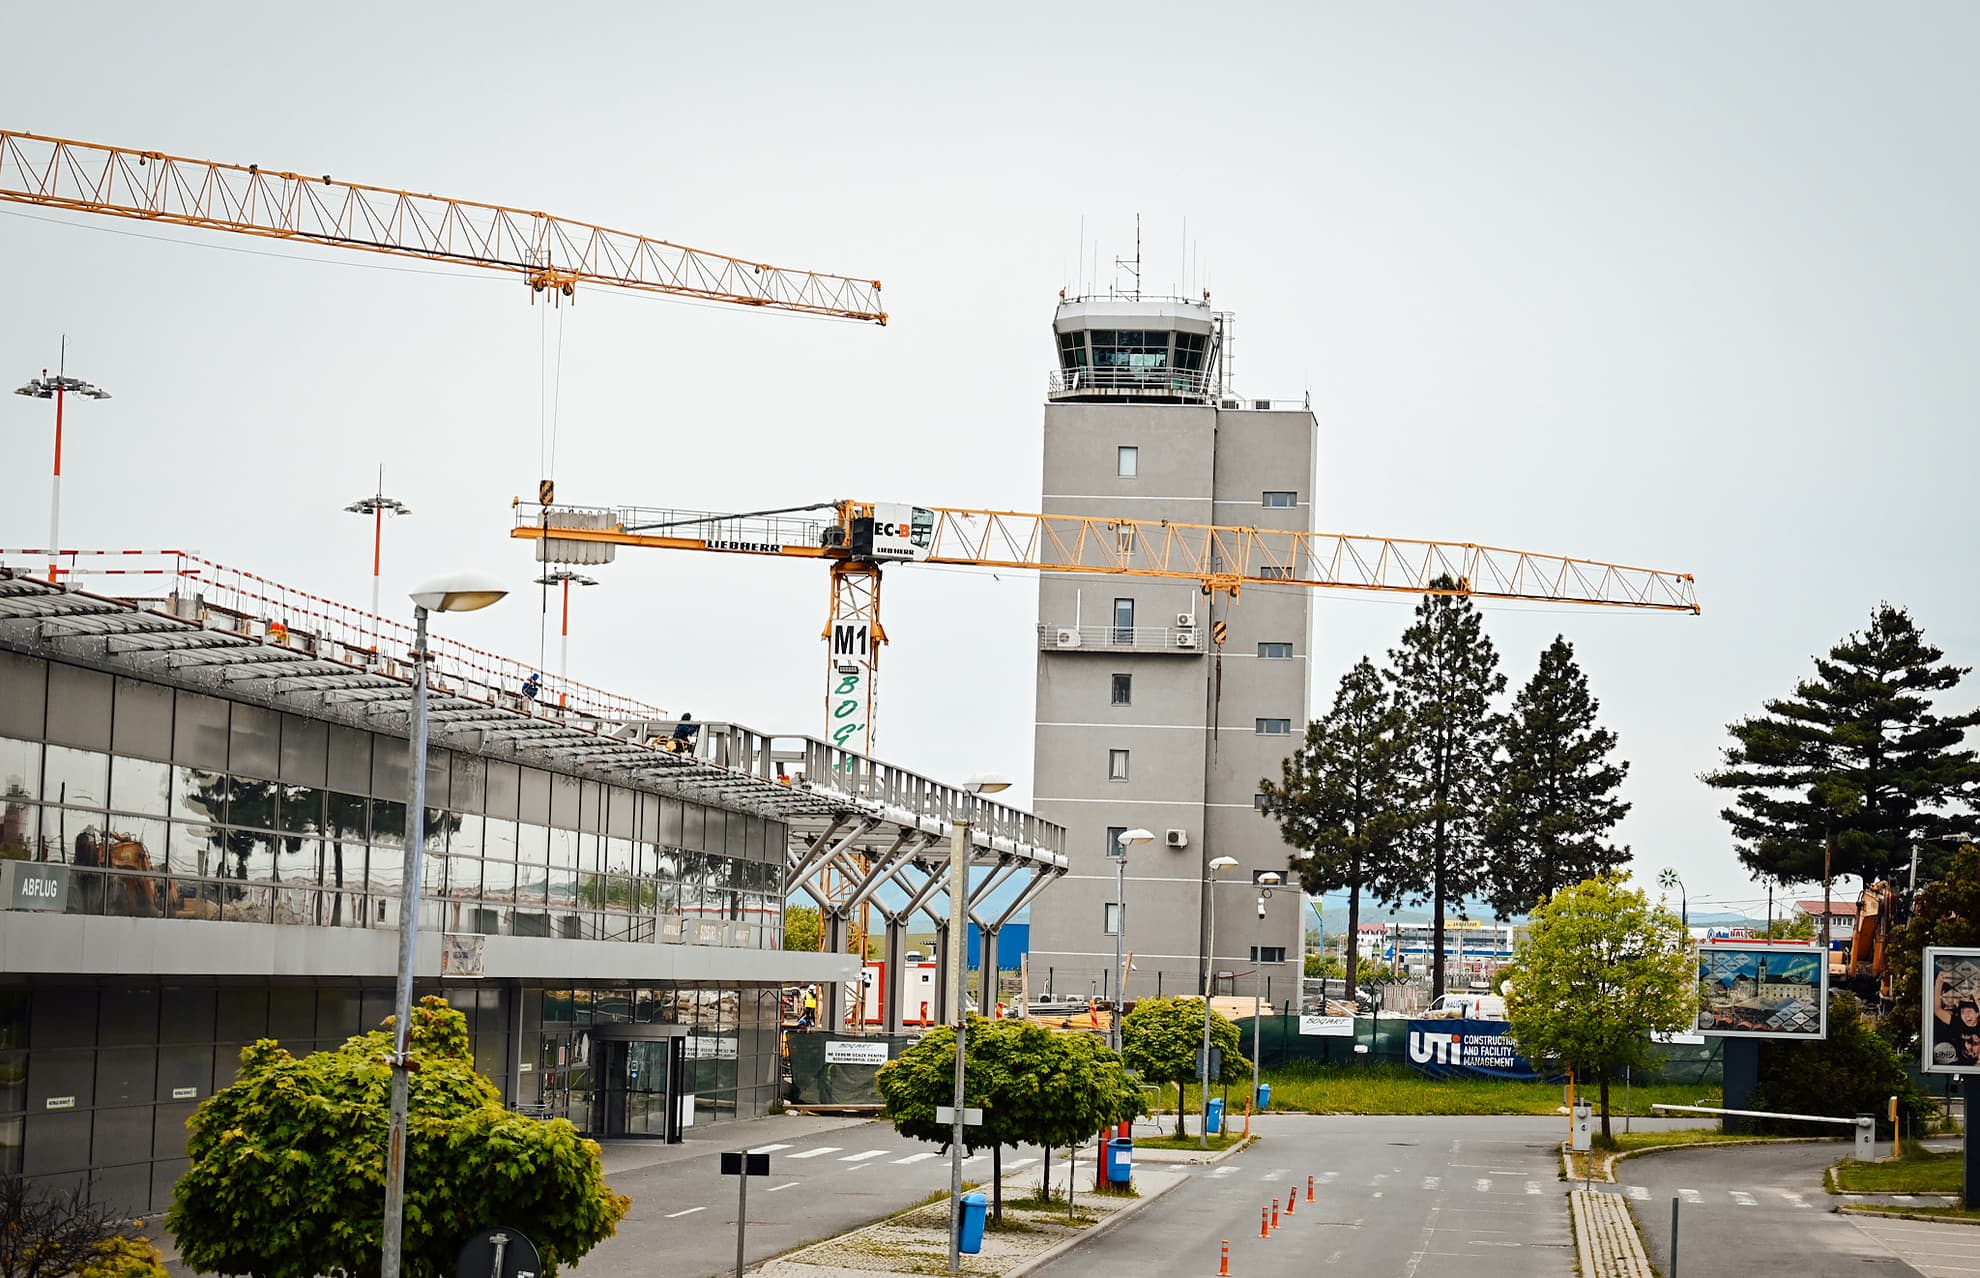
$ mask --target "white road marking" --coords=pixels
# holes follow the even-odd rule
[[[665,1218],[672,1219],[699,1212],[706,1210],[706,1207],[694,1207],[685,1210],[669,1214]]]
[[[840,1151],[841,1147],[819,1147],[802,1153],[794,1154],[787,1156],[791,1160],[813,1158]]]
[[[1912,1204],[1916,1202],[1915,1196],[1907,1194],[1898,1194],[1894,1196],[1893,1201],[1900,1204]]]
[[[892,1160],[893,1164],[898,1165],[911,1164],[937,1157],[937,1153],[930,1151],[922,1151],[905,1157]]]
[[[1223,1177],[1235,1173],[1238,1169],[1234,1166],[1227,1165],[1216,1168],[1211,1173],[1213,1177]]]
[[[1371,1196],[1374,1198],[1380,1198],[1384,1196],[1384,1192],[1380,1190],[1375,1190]]]
[[[1004,1165],[1009,1168],[1016,1168],[1025,1166],[1039,1161],[1038,1157],[1023,1157],[1006,1162]]]
[[[1756,1205],[1757,1201],[1753,1195],[1745,1191],[1731,1190],[1729,1195],[1737,1205],[1750,1207]]]
[[[890,1151],[879,1149],[874,1149],[844,1156],[837,1161],[862,1162],[875,1158],[882,1157]]]
[[[778,1192],[802,1183],[794,1181],[768,1188],[766,1192]]]
[[[1489,1193],[1493,1182],[1488,1178],[1479,1178],[1474,1181],[1474,1189],[1478,1192],[1485,1193]]]
[[[983,1153],[969,1154],[962,1161],[963,1166],[989,1156]]]
[[[791,1144],[785,1143],[763,1145],[750,1149],[746,1152],[753,1154],[766,1154],[791,1148]]]
[[[1702,1203],[1702,1196],[1698,1190],[1690,1188],[1681,1188],[1676,1191],[1680,1197],[1685,1203],[1694,1204]]]
[[[1776,1192],[1794,1207],[1800,1209],[1812,1209],[1812,1205],[1799,1193],[1785,1190],[1777,1190]]]
[[[1427,1191],[1435,1191],[1440,1187],[1441,1179],[1436,1176],[1425,1176],[1423,1179],[1422,1188]]]
[[[1527,1181],[1525,1184],[1525,1194],[1532,1196],[1537,1196],[1542,1194],[1542,1189],[1539,1183],[1535,1181]]]
[[[1338,1171],[1327,1171],[1320,1174],[1318,1178],[1320,1183],[1331,1183],[1338,1179],[1339,1174]]]
[[[1388,1178],[1388,1173],[1376,1173],[1372,1177],[1369,1183],[1371,1187],[1383,1185]]]
[[[1650,1196],[1647,1187],[1639,1185],[1628,1185],[1627,1194],[1630,1199],[1638,1201],[1647,1201]]]

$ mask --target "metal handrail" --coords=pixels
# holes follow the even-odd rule
[[[1215,371],[1207,369],[1189,369],[1166,365],[1145,367],[1090,365],[1053,369],[1048,375],[1048,394],[1062,394],[1109,391],[1187,395],[1209,397],[1217,391]]]

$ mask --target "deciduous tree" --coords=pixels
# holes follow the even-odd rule
[[[784,912],[784,931],[783,948],[787,951],[814,952],[819,949],[821,930],[820,912],[816,906],[787,906]]]
[[[1481,618],[1468,597],[1427,594],[1416,610],[1416,620],[1389,654],[1390,667],[1385,673],[1404,719],[1402,771],[1410,792],[1413,818],[1399,845],[1402,857],[1396,874],[1416,887],[1407,894],[1411,901],[1429,900],[1432,913],[1432,997],[1444,990],[1443,944],[1446,906],[1455,900],[1461,913],[1464,900],[1484,885],[1483,814],[1488,806],[1492,764],[1499,728],[1491,702],[1506,687],[1494,646],[1482,631]],[[1456,585],[1449,577],[1438,577],[1432,587],[1448,590]]]
[[[1403,719],[1375,666],[1365,657],[1342,678],[1327,716],[1309,723],[1303,744],[1283,761],[1281,782],[1261,781],[1267,812],[1278,821],[1284,841],[1295,850],[1290,863],[1305,892],[1316,896],[1331,891],[1347,890],[1349,911],[1346,938],[1346,998],[1353,1000],[1361,895],[1365,888],[1394,905],[1408,886],[1393,870],[1397,863],[1396,850],[1411,818],[1403,777]]]
[[[970,1015],[964,1061],[966,1106],[982,1107],[984,1123],[965,1128],[965,1140],[972,1149],[989,1144],[993,1151],[994,1211],[1001,1220],[1001,1151],[1004,1146],[1036,1145],[1046,1149],[1077,1145],[1108,1127],[1143,1112],[1142,1097],[1118,1055],[1092,1035],[1075,1031],[1056,1031],[1024,1019],[991,1019]],[[936,1121],[936,1108],[954,1103],[954,1027],[936,1027],[879,1070],[875,1085],[898,1132],[911,1138],[947,1144],[952,1137],[952,1125]]]
[[[1201,1046],[1206,1006],[1201,998],[1144,998],[1122,1019],[1123,1056],[1129,1069],[1146,1082],[1159,1084],[1176,1083],[1178,1090],[1177,1137],[1186,1136],[1184,1107],[1180,1102],[1182,1085],[1198,1078],[1197,1054]],[[1212,1077],[1211,1082],[1248,1082],[1252,1063],[1241,1053],[1241,1036],[1234,1024],[1210,1007],[1210,1046],[1221,1053],[1221,1070]]]
[[[1922,954],[1927,946],[1980,947],[1980,847],[1967,843],[1959,847],[1937,877],[1917,894],[1909,920],[1893,932],[1886,944],[1887,963],[1892,979],[1892,1003],[1883,1024],[1894,1041],[1908,1047],[1916,1044],[1923,1001]]]
[[[1488,898],[1501,917],[1525,912],[1565,886],[1614,871],[1628,860],[1629,849],[1610,842],[1609,832],[1631,807],[1614,796],[1629,770],[1626,762],[1611,760],[1616,734],[1596,724],[1598,704],[1568,642],[1559,635],[1542,654],[1536,673],[1518,693],[1504,724],[1500,753],[1492,768],[1491,806],[1483,840],[1489,856]]]
[[[1599,1083],[1603,1137],[1610,1140],[1609,1085],[1623,1067],[1643,1068],[1650,1063],[1648,1034],[1683,1029],[1694,1014],[1696,974],[1686,932],[1678,917],[1617,876],[1596,878],[1564,889],[1535,909],[1515,948],[1516,973],[1508,997],[1508,1016],[1513,1036],[1530,1058],[1553,1058],[1581,1079]]]
[[[178,1182],[166,1222],[186,1265],[197,1271],[271,1278],[307,1278],[328,1272],[376,1273],[380,1260],[392,1040],[389,1027],[349,1039],[340,1048],[297,1058],[266,1038],[242,1050],[237,1081],[202,1104],[188,1124],[190,1166]],[[474,1231],[497,1224],[520,1228],[537,1244],[547,1277],[612,1234],[630,1202],[604,1184],[598,1148],[565,1120],[543,1122],[507,1111],[495,1086],[475,1072],[465,1018],[439,998],[427,997],[413,1011],[403,1255],[407,1278],[440,1278],[453,1273],[458,1248]]]
[[[1815,661],[1815,677],[1798,680],[1789,697],[1767,700],[1761,714],[1728,725],[1734,743],[1724,750],[1724,767],[1702,775],[1708,785],[1734,793],[1732,804],[1720,813],[1732,829],[1739,859],[1756,874],[1786,885],[1856,875],[1867,883],[1896,873],[1918,848],[1924,877],[1934,877],[1950,850],[1946,838],[1976,834],[1972,801],[1980,784],[1980,758],[1963,744],[1966,731],[1980,724],[1980,711],[1941,716],[1933,699],[1955,689],[1969,669],[1946,663],[1942,650],[1928,643],[1906,611],[1886,603],[1876,609],[1866,630],[1852,633]]]

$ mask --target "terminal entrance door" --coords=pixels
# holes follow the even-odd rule
[[[678,1037],[649,1040],[606,1040],[602,1045],[603,1060],[599,1065],[600,1104],[597,1110],[598,1134],[606,1138],[647,1138],[679,1143],[682,1126],[676,1097],[679,1093],[678,1081],[683,1078],[684,1040]]]

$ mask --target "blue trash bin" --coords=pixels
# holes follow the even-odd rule
[[[1269,1108],[1271,1093],[1271,1087],[1269,1083],[1264,1083],[1259,1086],[1257,1098],[1257,1108],[1261,1111]]]
[[[975,1254],[980,1252],[986,1224],[987,1202],[986,1196],[979,1192],[964,1194],[961,1201],[961,1216],[959,1238],[959,1249],[960,1253]]]
[[[1221,1134],[1224,1104],[1223,1098],[1210,1098],[1208,1103],[1206,1121],[1206,1129],[1208,1134]]]
[[[1125,1185],[1131,1181],[1133,1143],[1131,1139],[1117,1137],[1109,1140],[1107,1150],[1108,1155],[1107,1178],[1112,1184]]]

